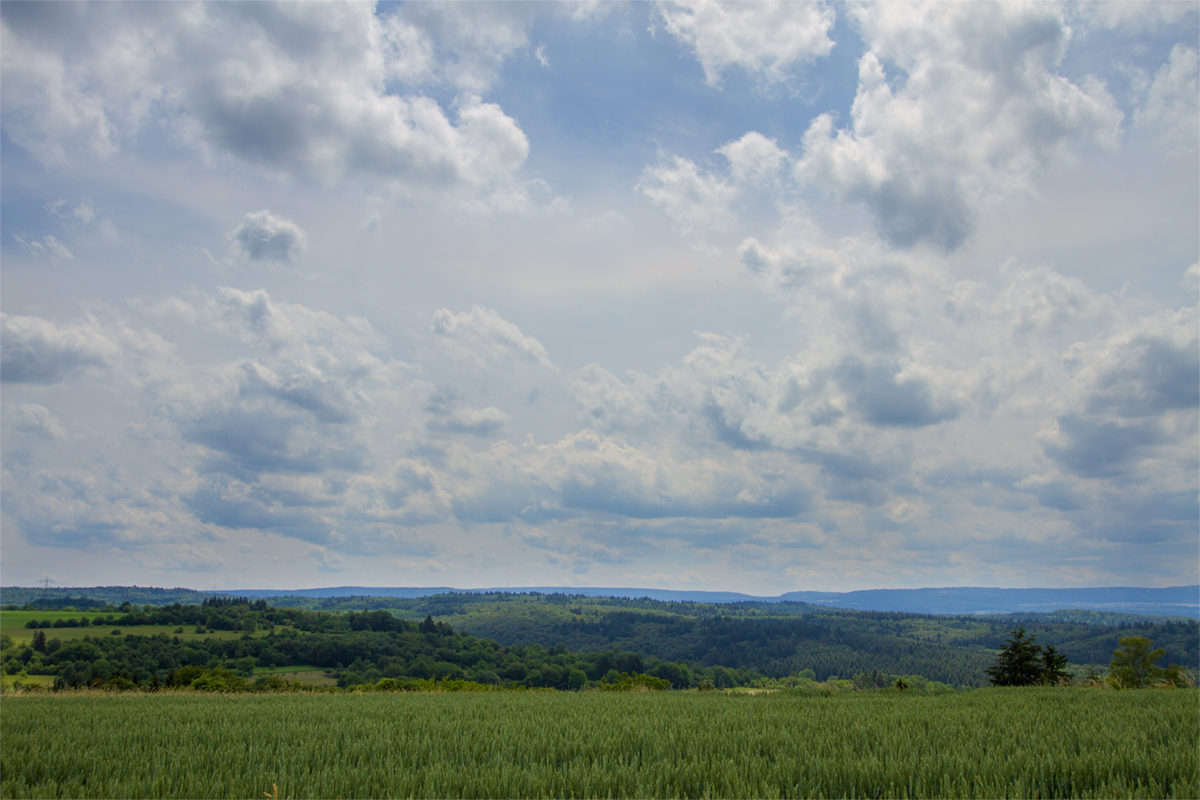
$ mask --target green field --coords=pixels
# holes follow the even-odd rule
[[[114,629],[119,631],[121,635],[130,634],[141,636],[151,636],[162,634],[178,636],[183,640],[212,638],[224,640],[239,639],[247,633],[240,631],[222,631],[210,630],[202,634],[195,634],[195,626],[157,625],[139,625],[123,627],[119,624],[81,627],[41,628],[47,637],[58,638],[64,642],[77,641],[87,637],[111,635]],[[9,635],[19,647],[31,643],[36,630],[24,627],[28,621],[57,620],[79,619],[85,617],[91,620],[111,616],[118,620],[125,614],[121,612],[11,611],[0,612],[0,633]],[[268,630],[256,630],[249,635],[259,637],[266,636]],[[179,626],[183,628],[182,633],[174,633]]]
[[[0,723],[0,794],[4,797],[261,797],[276,784],[281,797],[1200,797],[1200,720],[1196,690],[1119,692],[1081,689],[990,689],[942,696],[865,691],[825,697],[783,693],[736,695],[718,692],[608,693],[507,692],[479,694],[222,695],[69,693],[5,697]]]
[[[16,675],[0,674],[0,684],[5,692],[15,688],[13,685],[18,683],[27,687],[45,687],[49,688],[54,683],[54,676],[42,675]]]
[[[255,678],[274,675],[293,680],[297,680],[304,684],[315,686],[332,687],[337,685],[336,680],[327,676],[325,670],[311,665],[300,665],[298,666],[270,667],[271,668],[257,667],[252,671]]]

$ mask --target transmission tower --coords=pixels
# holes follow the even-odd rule
[[[46,577],[42,579],[43,587],[43,594],[41,599],[43,607],[47,607],[49,600],[49,588],[50,584],[58,582]]]

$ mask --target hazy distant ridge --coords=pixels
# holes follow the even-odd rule
[[[882,611],[900,611],[937,614],[1047,612],[1068,608],[1162,615],[1200,616],[1200,585],[1159,588],[1119,587],[1098,587],[1063,589],[1036,588],[1012,589],[969,587],[880,590],[865,590],[846,593],[811,592],[791,592],[780,596],[780,600],[790,600],[843,608]]]
[[[687,601],[709,603],[766,602],[795,601],[830,607],[860,610],[951,615],[985,613],[1050,612],[1066,608],[1139,614],[1200,618],[1200,585],[1161,588],[1113,587],[1003,589],[986,587],[969,587],[863,590],[843,593],[833,592],[797,591],[771,597],[731,592],[675,590],[617,587],[569,587],[535,586],[458,589],[451,587],[389,587],[349,586],[283,590],[261,589],[241,589],[199,593],[268,598],[289,596],[327,598],[359,596],[413,598],[456,592],[555,593],[599,597],[649,598],[662,601]],[[109,599],[126,593],[131,601],[154,604],[187,601],[193,590],[140,587],[54,587],[46,591],[38,587],[3,587],[3,602],[28,602],[38,597],[88,596],[91,591],[96,598]]]
[[[666,601],[689,601],[713,603],[798,601],[832,607],[862,610],[941,614],[1045,612],[1068,608],[1111,611],[1128,613],[1200,617],[1200,585],[1161,588],[1113,587],[1008,589],[981,587],[864,590],[844,593],[801,591],[787,593],[774,597],[749,595],[735,592],[699,591],[612,587],[556,587],[542,586],[459,590],[448,587],[411,588],[377,587],[337,587],[303,590],[246,590],[233,593],[256,597],[272,597],[290,595],[313,597],[382,596],[412,598],[457,591],[478,592],[505,591],[517,593],[535,592],[571,594],[587,596],[642,597]]]

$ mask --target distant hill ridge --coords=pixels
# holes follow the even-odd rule
[[[1200,617],[1200,585],[1159,588],[1113,587],[1003,589],[987,587],[962,587],[864,590],[848,592],[795,591],[772,597],[730,592],[608,587],[564,587],[544,586],[461,589],[450,587],[384,587],[350,586],[282,590],[244,589],[201,592],[189,589],[162,589],[150,587],[8,587],[0,588],[0,603],[24,604],[42,597],[53,598],[80,596],[145,603],[197,602],[193,597],[213,594],[265,598],[292,596],[318,598],[363,596],[413,598],[457,592],[472,593],[508,592],[516,594],[539,593],[606,597],[647,598],[663,601],[715,603],[760,602],[801,602],[827,607],[871,611],[919,613],[945,615],[1049,612],[1064,609],[1078,609],[1150,615]]]

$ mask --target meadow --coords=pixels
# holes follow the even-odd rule
[[[122,626],[117,623],[103,623],[107,617],[118,619],[124,616],[124,612],[30,611],[8,611],[0,612],[0,634],[7,634],[19,647],[31,643],[36,630],[24,627],[27,622],[49,620],[53,625],[54,621],[87,618],[91,624],[81,627],[52,627],[40,629],[49,637],[57,638],[65,643],[102,635],[112,635],[115,629],[119,634],[130,633],[142,636],[153,636],[161,634],[180,637],[183,641],[212,639],[221,640],[236,640],[247,634],[260,639],[267,634],[268,630],[258,630],[248,634],[243,631],[219,630],[207,630],[203,633],[195,633],[195,626],[163,625],[152,625]]]
[[[1027,688],[926,695],[898,692],[849,692],[826,696],[779,692],[752,695],[708,691],[624,693],[526,691],[477,694],[327,694],[241,695],[68,692],[5,697],[0,723],[0,797],[261,797],[277,788],[279,797],[1099,797],[1191,798],[1200,796],[1200,719],[1197,690],[1151,691]]]

